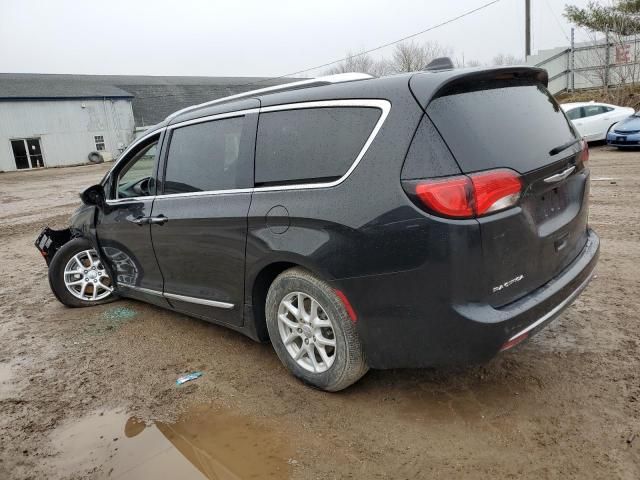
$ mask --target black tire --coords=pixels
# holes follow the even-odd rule
[[[102,155],[98,152],[94,151],[95,152],[90,152],[87,157],[90,162],[94,164],[99,164],[104,162],[104,159]]]
[[[267,326],[272,344],[280,360],[293,374],[307,384],[323,390],[334,392],[344,389],[359,380],[368,370],[364,351],[355,325],[350,318],[341,300],[329,285],[302,268],[292,268],[280,274],[272,283],[268,292],[265,309]],[[325,372],[312,372],[300,366],[288,351],[281,337],[278,325],[278,311],[281,301],[292,292],[301,292],[315,299],[331,320],[336,345],[333,351],[334,361]]]
[[[83,251],[93,249],[93,247],[87,239],[81,238],[74,238],[62,246],[55,254],[49,266],[48,276],[50,288],[58,300],[65,305],[69,307],[82,307],[93,306],[108,303],[116,299],[116,295],[112,293],[104,299],[88,301],[76,297],[67,289],[64,279],[64,271],[67,264],[73,256]]]

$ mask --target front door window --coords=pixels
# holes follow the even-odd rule
[[[154,187],[153,182],[153,178],[158,141],[157,140],[142,148],[134,156],[120,171],[117,176],[116,189],[116,198],[120,199],[125,198],[150,196]]]

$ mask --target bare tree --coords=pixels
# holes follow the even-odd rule
[[[427,42],[423,44],[412,42],[405,42],[396,45],[389,60],[384,58],[377,60],[367,53],[356,53],[348,52],[345,59],[324,72],[326,75],[353,72],[369,73],[378,77],[395,73],[423,70],[425,66],[435,58],[452,55],[452,49],[441,45],[437,42]]]
[[[464,56],[462,57],[456,57],[454,61],[454,64],[456,68],[468,68],[479,67],[483,65],[483,63],[477,60],[473,59],[465,59]]]
[[[324,72],[327,75],[353,72],[366,73],[377,76],[381,76],[390,73],[391,71],[388,64],[384,59],[379,61],[374,59],[367,53],[359,54],[348,52],[346,58],[341,62]]]
[[[523,59],[510,54],[501,53],[497,55],[492,59],[492,64],[497,66],[508,65],[513,65],[520,64],[524,63]]]
[[[423,70],[427,64],[436,58],[451,55],[452,51],[451,48],[441,45],[437,42],[428,42],[421,44],[412,41],[410,42],[404,42],[396,45],[390,61],[390,67],[392,71],[396,73]]]

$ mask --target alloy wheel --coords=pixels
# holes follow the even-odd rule
[[[315,373],[322,373],[328,370],[334,362],[336,354],[336,338],[332,320],[317,300],[307,294],[300,292],[293,292],[288,294],[281,300],[278,310],[278,328],[281,339],[287,351],[297,364],[306,370]]]
[[[111,280],[94,249],[88,249],[80,252],[74,255],[67,263],[64,270],[64,282],[67,289],[73,296],[81,300],[89,302],[102,300],[110,295],[113,291]]]

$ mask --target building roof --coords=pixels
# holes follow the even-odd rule
[[[136,126],[152,125],[161,121],[173,112],[192,105],[259,88],[295,81],[297,79],[273,79],[266,77],[207,77],[161,76],[96,75],[5,73],[0,73],[0,99],[22,100],[31,99],[98,98],[132,98],[133,111]]]
[[[27,99],[65,99],[76,98],[80,99],[99,98],[132,98],[132,94],[113,85],[102,83],[69,79],[52,78],[48,75],[12,74],[0,73],[0,99],[22,100]]]

